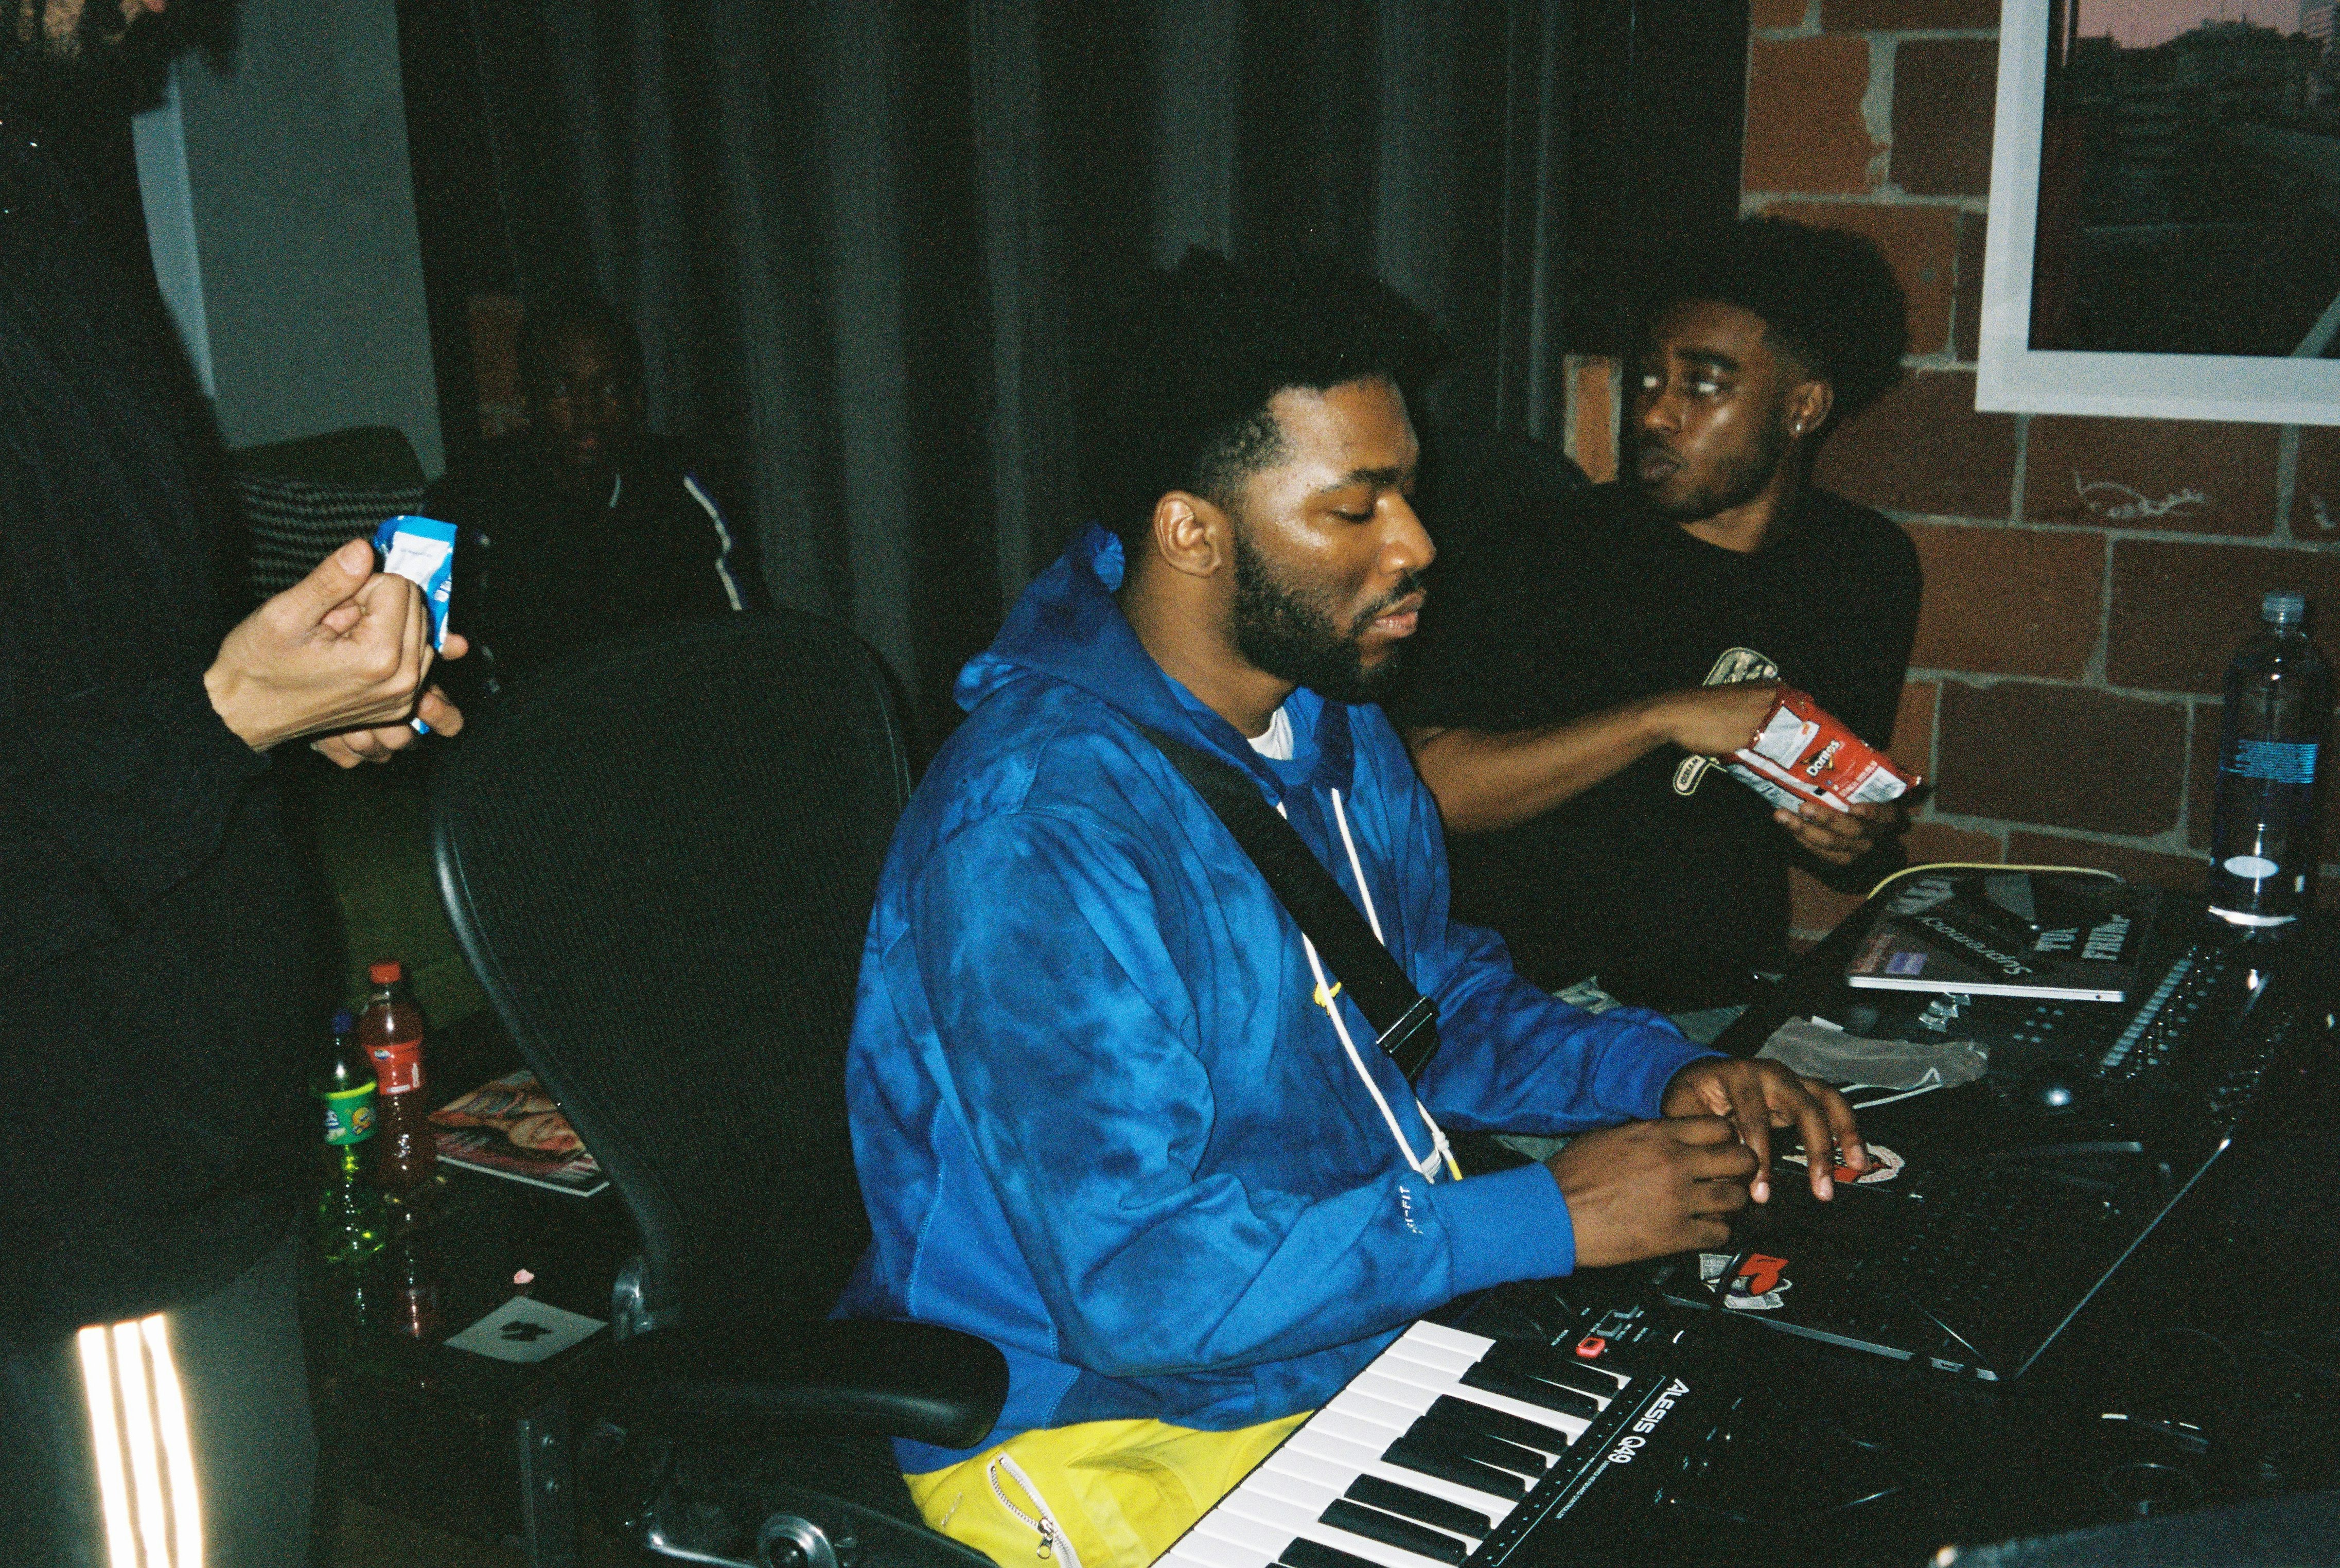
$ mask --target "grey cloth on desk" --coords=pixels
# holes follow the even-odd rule
[[[1799,1017],[1779,1027],[1757,1055],[1777,1060],[1799,1075],[1833,1084],[1855,1084],[1894,1089],[1912,1089],[1923,1087],[1955,1087],[1982,1077],[1988,1057],[1985,1048],[1968,1041],[1918,1042],[1869,1039]],[[1930,1085],[1929,1075],[1939,1075]]]

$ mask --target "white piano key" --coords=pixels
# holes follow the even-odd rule
[[[1383,1387],[1404,1386],[1452,1395],[1485,1407],[1512,1414],[1551,1430],[1562,1440],[1562,1450],[1572,1444],[1591,1424],[1587,1421],[1523,1401],[1463,1385],[1455,1380],[1441,1384],[1435,1374],[1402,1362],[1374,1362],[1351,1386],[1364,1386],[1369,1394]],[[1382,1396],[1394,1401],[1399,1396],[1393,1394]]]
[[[1270,1525],[1228,1506],[1233,1495],[1203,1517],[1186,1537],[1205,1551],[1218,1554],[1213,1558],[1213,1568],[1223,1563],[1229,1568],[1251,1568],[1274,1563],[1285,1545],[1304,1532]],[[1400,1568],[1417,1568],[1419,1558],[1413,1563],[1402,1564]]]
[[[1273,1563],[1294,1535],[1308,1535],[1308,1540],[1316,1540],[1304,1528],[1295,1528],[1290,1523],[1270,1523],[1248,1510],[1235,1510],[1234,1495],[1228,1495],[1191,1531],[1191,1535],[1205,1535],[1228,1554],[1228,1564],[1252,1560],[1252,1563]],[[1431,1568],[1425,1560],[1403,1551],[1395,1561],[1358,1551],[1354,1555],[1395,1568]],[[1380,1543],[1365,1543],[1384,1552],[1391,1552]]]
[[[1541,1407],[1466,1388],[1458,1384],[1436,1390],[1438,1394],[1449,1395],[1468,1404],[1516,1415],[1550,1434],[1537,1443],[1550,1462],[1566,1453],[1587,1425]],[[1422,1408],[1426,1412],[1431,1401],[1424,1399]]]
[[[1334,1445],[1324,1451],[1327,1456],[1344,1461],[1353,1458],[1359,1464],[1372,1463],[1392,1469],[1402,1469],[1383,1459],[1390,1444],[1373,1444],[1365,1435],[1344,1434],[1329,1429],[1324,1433],[1311,1437],[1311,1446],[1304,1452],[1317,1452],[1315,1444],[1320,1442]],[[1558,1462],[1557,1456],[1526,1450],[1527,1455],[1542,1458],[1548,1473]],[[1532,1474],[1523,1474],[1521,1479],[1531,1484],[1537,1478]],[[1480,1493],[1480,1496],[1502,1495]]]
[[[1374,1456],[1353,1461],[1336,1454],[1292,1454],[1277,1474],[1313,1481],[1327,1489],[1325,1498],[1345,1495],[1359,1476],[1371,1476],[1467,1509],[1489,1519],[1491,1524],[1500,1524],[1520,1500],[1492,1495],[1436,1477],[1385,1464]],[[1257,1479],[1269,1468],[1264,1464],[1252,1477]]]
[[[1413,1325],[1391,1346],[1392,1350],[1402,1346],[1427,1348],[1434,1347],[1445,1353],[1470,1355],[1474,1360],[1495,1344],[1494,1340],[1422,1321]],[[1581,1361],[1582,1370],[1598,1373],[1621,1388],[1631,1381],[1630,1377],[1595,1361]],[[1556,1354],[1570,1355],[1569,1350],[1556,1348]]]
[[[1487,1337],[1451,1328],[1424,1320],[1414,1323],[1396,1343],[1437,1347],[1468,1355],[1474,1359],[1482,1355],[1497,1342]]]
[[[1311,1510],[1276,1499],[1238,1494],[1231,1494],[1206,1520],[1218,1518],[1222,1513],[1252,1522],[1261,1533],[1250,1538],[1263,1542],[1271,1556],[1294,1536],[1304,1536],[1391,1568],[1452,1568],[1434,1559],[1323,1523],[1315,1515],[1323,1509]]]
[[[1279,1499],[1319,1513],[1332,1500],[1343,1494],[1350,1478],[1318,1473],[1304,1465],[1289,1464],[1278,1466],[1264,1464],[1246,1477],[1240,1490]]]
[[[1170,1553],[1156,1560],[1155,1568],[1264,1568],[1274,1559],[1263,1557],[1254,1550],[1235,1548],[1224,1542],[1190,1531]]]
[[[1280,1454],[1281,1464],[1264,1464],[1243,1483],[1246,1488],[1257,1483],[1264,1491],[1305,1505],[1314,1498],[1318,1510],[1334,1499],[1344,1495],[1361,1474],[1371,1474],[1372,1461],[1353,1464],[1307,1454],[1294,1454],[1286,1458]],[[1475,1505],[1457,1496],[1444,1499],[1483,1513],[1490,1512],[1483,1503]],[[1443,1494],[1427,1486],[1414,1489],[1437,1497]]]
[[[1368,1474],[1427,1493],[1489,1514],[1499,1521],[1520,1499],[1477,1490],[1454,1482],[1388,1463],[1381,1457],[1381,1451],[1327,1432],[1311,1437],[1304,1446],[1294,1451],[1293,1445],[1307,1434],[1298,1434],[1277,1453],[1294,1452],[1294,1462],[1345,1466],[1351,1477]]]
[[[1399,1358],[1447,1371],[1458,1376],[1478,1362],[1487,1353],[1448,1348],[1433,1342],[1416,1342],[1409,1338],[1403,1338],[1389,1346],[1377,1360]]]
[[[1393,1441],[1417,1420],[1431,1402],[1417,1389],[1391,1384],[1377,1392],[1373,1387],[1361,1387],[1363,1374],[1320,1410],[1319,1417],[1330,1414],[1345,1424],[1387,1430]]]
[[[1457,1381],[1479,1361],[1479,1357],[1462,1358],[1457,1355],[1433,1348],[1407,1345],[1403,1341],[1391,1346],[1373,1365],[1383,1365],[1400,1363],[1421,1366],[1433,1373],[1449,1376]],[[1605,1410],[1612,1396],[1571,1388],[1572,1392],[1581,1393]]]

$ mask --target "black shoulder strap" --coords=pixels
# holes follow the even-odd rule
[[[1417,991],[1394,958],[1373,933],[1358,909],[1286,819],[1263,798],[1255,783],[1239,770],[1194,747],[1142,724],[1139,728],[1195,789],[1260,870],[1270,888],[1376,1030],[1377,1042],[1413,1084],[1438,1047],[1435,1005]]]

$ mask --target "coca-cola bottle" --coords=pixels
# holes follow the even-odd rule
[[[368,977],[374,988],[357,1025],[357,1039],[373,1064],[378,1085],[375,1179],[385,1192],[402,1197],[431,1181],[436,1166],[436,1143],[423,1093],[423,1018],[407,993],[401,963],[391,961],[371,965]]]

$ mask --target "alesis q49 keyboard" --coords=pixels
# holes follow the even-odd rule
[[[1493,1568],[1512,1558],[1534,1532],[1567,1521],[1562,1556],[1545,1535],[1534,1556],[1542,1563],[1592,1554],[1621,1533],[1639,1534],[1671,1478],[1700,1467],[1694,1450],[1714,1438],[1737,1400],[1721,1398],[1679,1326],[1633,1304],[1527,1337],[1498,1337],[1417,1322],[1289,1437],[1159,1560],[1164,1568]],[[1495,1293],[1472,1318],[1509,1335],[1523,1332],[1516,1304],[1528,1286]]]

